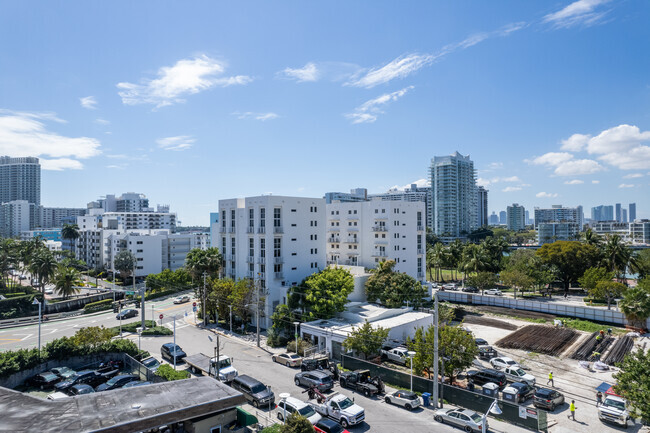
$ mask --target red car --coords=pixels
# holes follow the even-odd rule
[[[334,421],[327,418],[323,418],[314,425],[315,432],[322,433],[350,433],[348,430],[344,429],[341,425]]]

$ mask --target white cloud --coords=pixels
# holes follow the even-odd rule
[[[417,184],[415,185],[419,188],[429,187],[430,185],[430,181],[426,179],[422,178],[403,186],[394,185],[393,187],[389,188],[389,192],[391,190],[398,190],[403,191],[408,188],[409,189],[410,189],[412,184]]]
[[[517,176],[511,176],[509,177],[494,177],[489,179],[485,178],[477,178],[476,184],[486,187],[492,184],[503,182],[510,183],[521,182],[521,179]],[[519,184],[520,187],[530,186],[531,185],[525,184]]]
[[[561,149],[566,151],[577,152],[582,150],[587,144],[589,140],[590,136],[582,134],[574,134],[567,139],[562,141]]]
[[[591,183],[594,184],[598,184],[601,182],[598,180],[592,180]]]
[[[641,178],[644,177],[644,174],[640,173],[635,173],[633,174],[629,174],[622,177],[625,179]]]
[[[622,188],[632,188],[636,186],[632,184],[631,184],[621,184],[617,187]]]
[[[583,180],[575,179],[572,180],[563,182],[565,183],[563,184],[572,185],[576,185],[583,184],[584,182]]]
[[[360,106],[356,108],[354,112],[345,114],[345,117],[351,119],[353,124],[364,123],[372,123],[376,121],[378,115],[383,113],[381,108],[391,102],[396,101],[406,94],[410,90],[414,89],[414,86],[409,86],[398,91],[381,95],[378,97],[365,102]]]
[[[558,195],[559,194],[555,193],[540,192],[536,194],[537,199],[538,198],[554,198],[558,196]]]
[[[544,22],[548,23],[557,28],[567,28],[579,25],[589,26],[600,22],[607,12],[601,10],[597,10],[598,7],[608,2],[610,0],[578,0],[570,4],[559,11],[549,14],[544,17]]]
[[[235,112],[231,114],[238,116],[236,117],[239,119],[247,119],[254,118],[252,119],[263,121],[275,119],[279,117],[279,115],[275,113],[271,112],[264,113],[248,112]]]
[[[541,165],[556,166],[566,162],[572,159],[573,155],[569,153],[565,152],[550,152],[538,157],[529,162],[535,165]]]
[[[554,174],[560,176],[575,176],[596,173],[605,169],[596,161],[588,159],[573,160],[573,154],[566,152],[550,152],[530,160],[526,160],[526,162],[536,165],[542,165],[554,168]]]
[[[313,82],[317,81],[320,77],[319,71],[315,63],[309,62],[304,67],[300,68],[290,68],[288,67],[283,70],[281,74],[288,78],[294,79],[298,82]]]
[[[198,93],[216,86],[223,87],[235,85],[244,85],[251,82],[252,78],[244,75],[230,76],[222,76],[226,68],[226,63],[202,55],[194,58],[180,60],[172,66],[161,67],[157,72],[158,78],[152,79],[142,79],[140,84],[122,82],[117,84],[122,102],[127,105],[146,104],[152,104],[161,107],[176,103],[185,102],[184,96]]]
[[[109,125],[110,123],[110,121],[100,118],[98,118],[94,120],[95,123],[103,125]]]
[[[501,178],[501,181],[506,182],[518,182],[522,181],[517,177],[519,176],[510,176],[512,177]]]
[[[490,179],[478,178],[477,177],[476,184],[481,186],[488,187],[491,183]]]
[[[186,150],[192,147],[194,142],[197,141],[191,136],[175,136],[171,137],[162,138],[155,141],[159,146],[161,148],[165,150],[180,151]]]
[[[96,109],[97,102],[94,96],[89,96],[85,97],[79,98],[81,106],[84,108],[89,109]]]
[[[502,192],[512,192],[519,191],[523,188],[522,187],[516,186],[510,186],[503,189],[502,188]]]
[[[51,113],[16,112],[8,110],[0,110],[0,155],[16,156],[35,156],[41,158],[43,170],[81,169],[83,165],[77,160],[89,158],[100,154],[100,143],[96,138],[82,137],[65,137],[49,130],[45,123],[50,122],[66,123]]]
[[[499,169],[503,168],[503,163],[501,162],[493,162],[489,164],[488,165],[488,169],[492,170]]]

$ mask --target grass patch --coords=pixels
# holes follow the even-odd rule
[[[613,334],[620,335],[624,334],[627,332],[625,329],[609,325],[601,324],[585,320],[579,319],[562,319],[565,326],[574,329],[591,333],[600,331],[601,330],[605,331],[609,328],[613,329],[612,330]]]
[[[151,320],[146,320],[145,323],[147,329],[143,330],[142,335],[146,336],[165,335],[173,335],[173,331],[166,327],[160,326],[156,326],[155,322]],[[137,328],[141,326],[141,322],[133,322],[122,326],[122,332],[137,333]],[[119,335],[120,328],[121,327],[118,326],[110,328],[114,335]]]

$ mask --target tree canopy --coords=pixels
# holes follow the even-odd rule
[[[353,326],[353,329],[343,343],[343,347],[348,350],[363,354],[366,359],[369,357],[378,353],[384,341],[388,338],[389,330],[381,327],[374,328],[367,320],[363,325],[357,328]]]
[[[410,306],[418,306],[422,304],[422,300],[426,295],[426,291],[422,285],[415,279],[407,274],[396,272],[393,269],[396,263],[389,259],[388,261],[380,262],[366,282],[365,287],[367,298],[370,302],[375,302],[378,300],[383,305],[390,308],[395,308],[400,307],[406,304]]]
[[[288,305],[290,309],[301,309],[304,321],[332,318],[337,313],[345,310],[345,305],[348,301],[347,299],[354,289],[354,280],[350,272],[343,268],[336,267],[332,268],[330,267],[312,275],[305,279],[300,285],[290,288],[288,296]]]
[[[65,299],[74,294],[77,294],[82,290],[78,287],[83,284],[79,271],[73,268],[64,266],[60,264],[55,272],[53,281],[55,286],[55,290]]]
[[[646,278],[641,280],[637,286],[629,289],[625,293],[623,298],[619,303],[620,310],[630,322],[636,326],[645,329],[646,327],[646,320],[650,315],[650,279]]]
[[[579,278],[583,275],[586,270],[594,265],[597,261],[600,253],[596,247],[576,241],[558,241],[545,244],[535,253],[541,260],[543,264],[550,266],[556,278],[562,282],[566,292],[572,283],[577,283]]]
[[[120,272],[121,278],[126,278],[132,274],[135,266],[136,260],[135,256],[131,251],[127,250],[123,250],[116,255],[114,259],[114,267],[116,271]]]
[[[622,362],[617,365],[620,370],[612,376],[618,381],[614,388],[617,393],[627,399],[636,415],[644,420],[650,419],[650,353],[641,348],[627,354]]]
[[[483,271],[469,277],[467,281],[468,285],[474,287],[478,288],[482,294],[484,290],[493,287],[497,284],[498,280],[495,274],[491,272]]]
[[[197,281],[206,273],[208,277],[214,278],[218,277],[222,262],[222,256],[218,248],[213,247],[206,250],[195,248],[188,252],[185,261],[185,267],[190,274],[193,280]]]

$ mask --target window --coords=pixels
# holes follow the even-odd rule
[[[422,250],[422,235],[418,235],[417,238],[417,248],[418,250]]]
[[[378,214],[378,209],[373,210],[376,211],[373,213]]]
[[[273,214],[274,222],[274,227],[281,227],[281,209],[279,208],[274,208]]]
[[[260,240],[260,257],[263,258],[265,257],[266,248],[265,245],[265,240],[266,239],[262,238]]]
[[[265,226],[265,208],[260,208],[260,227],[264,228]]]
[[[350,210],[348,210],[348,214],[352,214],[352,211]]]
[[[254,256],[254,240],[253,238],[249,238],[249,256],[252,257]]]
[[[382,213],[385,213],[385,209],[382,209]]]
[[[232,209],[231,212],[231,228],[235,229],[235,209]]]
[[[297,210],[295,209],[290,209],[292,210],[290,211],[295,213]]]
[[[274,257],[281,257],[281,238],[274,238]]]
[[[357,210],[355,210],[354,209],[353,214],[357,214]]]
[[[417,260],[417,271],[418,273],[422,273],[422,257],[418,257]]]
[[[417,212],[417,226],[422,226],[422,212]]]
[[[223,209],[220,211],[222,226],[222,228],[226,229],[226,214],[225,209]]]
[[[250,209],[249,210],[249,227],[252,228],[254,227],[254,209],[252,208]]]
[[[135,251],[138,253],[142,253],[144,251],[141,249],[139,249]]]
[[[298,269],[295,267],[290,268],[294,271]],[[295,283],[294,284],[295,286]]]
[[[278,273],[281,272],[282,272],[282,264],[275,264],[274,267],[274,272]]]

